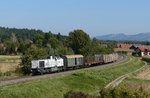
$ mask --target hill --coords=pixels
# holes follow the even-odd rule
[[[59,34],[61,33],[56,34],[52,34],[49,30],[49,32],[43,32],[42,30],[30,29],[25,28],[21,29],[15,28],[1,27],[0,28],[0,41],[3,41],[7,39],[10,39],[11,34],[14,33],[17,38],[22,38],[23,40],[27,40],[25,39],[29,40],[33,40],[33,38],[36,34],[40,34],[44,35],[44,33],[49,33],[53,36],[57,38],[59,40],[64,40],[67,36]]]
[[[121,33],[117,34],[110,34],[101,36],[97,36],[96,38],[102,40],[111,40],[124,41],[128,40],[131,41],[150,41],[150,33],[141,33],[133,35],[128,35]]]
[[[40,30],[30,29],[24,29],[10,28],[0,27],[0,40],[2,40],[10,38],[11,34],[13,33],[18,37],[20,37],[24,39],[30,39],[31,40],[34,35],[39,34],[43,34],[44,32]]]

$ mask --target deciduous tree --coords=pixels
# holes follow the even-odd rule
[[[73,49],[76,54],[81,54],[86,55],[86,53],[90,51],[91,41],[91,40],[88,34],[87,34],[82,30],[74,30],[74,31],[69,33],[68,39],[68,43],[71,48]]]

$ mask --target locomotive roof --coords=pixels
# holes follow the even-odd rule
[[[83,55],[65,55],[65,57],[70,58],[76,58],[83,57]]]

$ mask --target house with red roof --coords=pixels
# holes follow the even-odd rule
[[[140,46],[142,44],[124,44],[118,43],[117,46],[117,48],[129,49],[133,46]]]
[[[150,46],[137,46],[139,47],[135,48],[135,53],[134,51],[133,55],[140,56],[150,56]]]
[[[6,48],[5,44],[2,44],[1,42],[0,46],[6,53],[7,46]],[[18,49],[18,46],[17,48],[16,46],[15,51],[16,52],[10,54],[15,55],[17,53]]]

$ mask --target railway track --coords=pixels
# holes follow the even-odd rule
[[[120,55],[119,59],[115,62],[107,64],[105,64],[97,66],[87,68],[72,70],[66,71],[58,73],[47,74],[43,75],[34,76],[22,77],[14,79],[4,80],[5,81],[0,81],[0,86],[4,86],[18,83],[30,81],[35,80],[43,79],[47,78],[51,78],[59,76],[63,76],[69,74],[71,74],[78,71],[83,70],[99,69],[105,68],[110,66],[114,66],[121,63],[128,61],[129,58],[126,56],[124,56]]]

